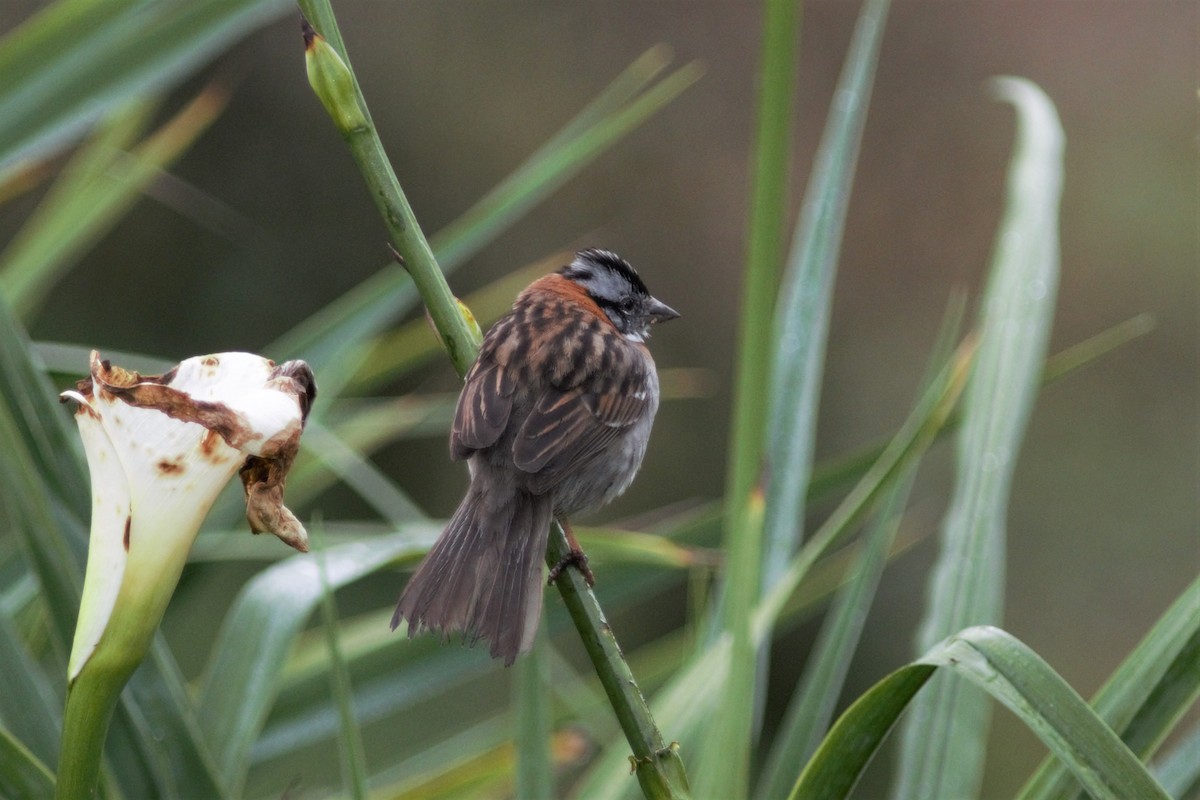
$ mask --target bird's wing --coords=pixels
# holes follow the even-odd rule
[[[618,436],[651,411],[653,400],[644,362],[638,360],[630,361],[631,369],[619,383],[605,375],[595,374],[588,376],[577,386],[570,388],[552,388],[543,393],[521,427],[513,445],[514,464],[521,470],[537,476],[531,488],[535,491],[544,491],[597,455]]]
[[[458,400],[450,438],[451,457],[456,460],[462,460],[470,456],[472,452],[495,444],[507,425],[511,411],[515,387],[510,371],[493,361],[480,359],[469,372],[463,389]]]

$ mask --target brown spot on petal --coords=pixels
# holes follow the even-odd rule
[[[177,475],[183,472],[185,468],[179,459],[161,459],[156,465],[158,472],[163,475]]]
[[[220,436],[215,430],[208,430],[200,441],[200,451],[203,457],[211,461],[221,461],[216,455],[218,442],[222,441]]]
[[[244,423],[242,418],[222,403],[194,399],[184,392],[162,384],[142,382],[131,386],[106,385],[104,389],[134,407],[155,409],[174,419],[199,424],[216,433],[234,449],[244,449],[247,443],[262,437]]]
[[[125,551],[129,552],[132,517],[127,515],[124,528],[123,539],[123,546]]]
[[[208,366],[213,367],[218,366],[220,362],[218,357],[210,355],[203,358],[201,362],[204,366]]]

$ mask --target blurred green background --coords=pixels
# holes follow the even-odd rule
[[[891,433],[910,407],[949,292],[964,288],[976,295],[992,248],[1013,132],[1012,111],[988,97],[987,78],[1012,73],[1037,82],[1057,104],[1067,138],[1061,278],[1052,352],[1144,311],[1157,320],[1153,332],[1044,391],[1035,409],[1013,488],[1005,627],[1040,653],[1087,697],[1200,567],[1197,226],[1197,40],[1200,6],[1197,2],[956,2],[897,2],[890,14],[846,229],[821,405],[818,459],[837,457]],[[723,491],[735,331],[742,266],[759,15],[755,4],[728,2],[423,2],[337,3],[347,47],[398,175],[427,233],[443,227],[530,154],[640,53],[666,42],[679,63],[700,59],[703,79],[451,276],[459,296],[559,249],[597,245],[620,251],[639,268],[654,293],[684,314],[653,339],[659,366],[706,369],[710,392],[664,404],[642,473],[630,492],[597,519],[622,519],[664,506],[714,499]],[[288,14],[243,41],[179,90],[168,111],[214,76],[234,87],[229,109],[136,208],[58,285],[30,328],[34,338],[178,357],[232,349],[258,349],[377,270],[388,259],[382,227],[353,163],[306,83],[297,14]],[[859,4],[831,0],[805,3],[792,186],[799,198]],[[928,537],[889,568],[846,692],[851,698],[910,657],[934,547]],[[375,460],[432,514],[448,516],[466,483],[440,436],[390,447]],[[1000,712],[985,796],[1011,794],[1043,752],[1023,726]],[[936,529],[948,489],[950,448],[942,444],[925,463],[905,530],[924,535]],[[775,648],[772,678],[787,697],[815,629],[806,626]],[[168,617],[165,628],[187,671],[203,663],[185,650],[189,634],[213,629],[222,616],[219,604],[204,619]],[[180,591],[228,603],[228,582],[247,577],[205,566],[186,573]],[[456,379],[440,362],[390,391],[453,391]],[[15,232],[39,199],[37,191],[0,207],[0,246]],[[333,490],[300,514],[342,519],[356,514],[349,496]],[[0,33],[42,5],[0,0]],[[677,625],[686,601],[679,594],[641,615]],[[638,618],[616,621],[622,640],[639,641]],[[363,590],[399,592],[401,575]],[[602,603],[605,567],[597,568]]]

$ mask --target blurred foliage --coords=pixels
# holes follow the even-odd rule
[[[978,581],[931,591],[927,619],[954,619],[918,655],[857,700],[824,738],[905,506],[905,491],[924,452],[942,432],[959,425],[958,489],[976,504],[969,515],[947,514],[942,534],[1004,531],[1007,479],[982,498],[963,487],[994,473],[995,446],[1012,466],[1043,362],[1057,256],[1058,211],[1044,187],[1061,176],[1062,156],[1031,158],[1028,141],[1013,154],[1008,210],[975,331],[956,349],[943,336],[919,399],[894,438],[865,457],[827,466],[812,464],[830,296],[887,3],[866,2],[798,223],[787,225],[788,198],[779,181],[793,155],[788,128],[798,4],[772,0],[765,22],[754,196],[759,204],[748,257],[743,370],[737,389],[744,422],[734,427],[728,497],[714,506],[665,508],[636,530],[580,530],[582,542],[605,562],[601,596],[609,619],[640,617],[665,597],[689,596],[688,611],[624,648],[667,742],[677,743],[698,795],[840,797],[852,789],[889,729],[934,670],[963,675],[1014,711],[1056,756],[1031,779],[1022,796],[1033,799],[1086,791],[1113,798],[1165,796],[1142,763],[1159,758],[1155,774],[1186,797],[1200,785],[1194,729],[1165,747],[1200,690],[1200,583],[1189,587],[1087,706],[1041,658],[1004,632],[970,625],[997,621],[947,613],[997,589]],[[625,743],[595,676],[563,652],[574,635],[552,603],[535,660],[522,667],[513,708],[501,672],[480,653],[386,633],[395,586],[379,591],[376,576],[414,565],[440,527],[374,457],[389,444],[445,430],[454,397],[433,390],[400,394],[440,352],[421,319],[403,322],[422,299],[402,268],[392,263],[309,316],[273,342],[247,342],[247,348],[310,361],[322,390],[289,491],[289,503],[303,510],[329,491],[344,492],[346,513],[317,519],[319,552],[293,557],[241,533],[237,497],[218,505],[192,560],[243,579],[229,611],[187,638],[205,662],[199,680],[186,682],[180,658],[161,636],[131,683],[108,738],[105,796],[265,796],[497,797],[526,791],[615,798],[636,792]],[[55,2],[0,41],[0,198],[38,201],[0,254],[0,480],[0,669],[11,689],[0,693],[0,794],[17,797],[45,795],[57,760],[65,670],[86,547],[87,491],[74,432],[56,404],[51,382],[83,371],[89,347],[105,349],[104,330],[78,346],[30,342],[19,320],[32,321],[60,282],[220,113],[222,89],[203,89],[161,124],[154,121],[169,90],[210,58],[285,10],[280,3],[225,0],[88,2]],[[670,73],[666,48],[656,47],[638,59],[496,187],[428,241],[443,271],[458,267],[694,83],[701,69],[690,63]],[[791,708],[823,711],[789,714],[766,742],[761,738],[772,645],[832,597],[831,612],[806,674],[788,692]],[[942,713],[913,722],[907,736],[947,754],[952,746],[983,752],[987,724]],[[556,252],[465,299],[484,326],[502,312],[516,289],[563,258]],[[970,757],[952,754],[950,768],[932,777],[942,789],[979,780]],[[816,493],[840,500],[810,535],[802,535],[803,504]],[[171,361],[150,342],[125,365],[153,370]],[[666,405],[698,388],[694,373],[664,381]],[[1077,367],[1112,344],[1098,341],[1056,363]],[[184,589],[174,600],[204,618],[204,594]],[[1055,112],[1047,101],[1017,103],[1019,120]],[[994,538],[987,552],[993,567],[1006,560]],[[1033,280],[1023,268],[1051,270]]]

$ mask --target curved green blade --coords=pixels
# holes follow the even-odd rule
[[[290,558],[263,571],[246,585],[224,621],[198,697],[199,722],[222,775],[226,775],[231,793],[241,794],[251,750],[278,690],[279,672],[300,630],[320,603],[323,592],[314,555],[306,554]],[[413,524],[390,536],[376,537],[332,547],[322,552],[331,591],[384,568],[406,554],[423,552],[439,530],[433,525]]]
[[[938,668],[966,679],[1011,709],[1064,763],[1096,800],[1170,800],[1167,794],[1120,739],[1048,664],[1017,639],[997,628],[982,626],[967,629],[941,642],[919,660],[896,671],[875,685],[844,713],[802,773],[790,796],[792,800],[830,800],[847,797],[886,735],[914,696]]]
[[[924,650],[955,631],[971,625],[999,623],[1003,598],[1007,504],[1017,456],[1039,383],[1052,318],[1059,266],[1058,217],[1063,167],[1063,133],[1053,103],[1037,86],[1020,78],[997,79],[997,92],[1017,109],[1018,135],[1009,173],[1007,207],[998,238],[981,312],[979,352],[963,401],[964,411],[957,438],[955,492],[941,528],[941,551],[929,581],[927,606],[917,645]],[[935,679],[935,685],[918,699],[918,711],[905,723],[894,800],[921,800],[932,797],[975,797],[981,780],[990,709],[982,697],[963,694],[959,683]]]

